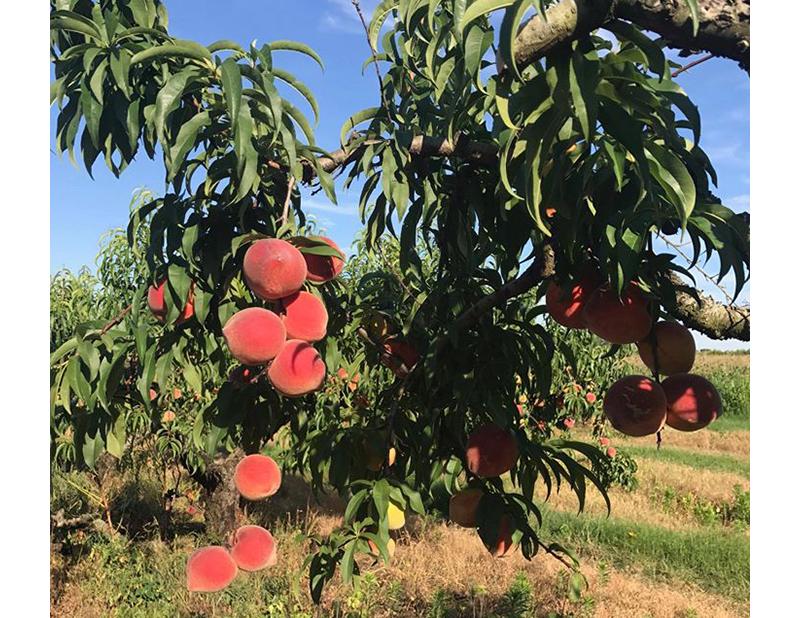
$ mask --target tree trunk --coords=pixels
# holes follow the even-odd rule
[[[205,508],[204,516],[207,534],[220,540],[227,539],[240,523],[242,515],[239,505],[240,497],[233,482],[233,475],[236,466],[244,455],[239,449],[226,456],[220,456],[210,463],[201,478],[197,475],[192,476],[202,485]]]

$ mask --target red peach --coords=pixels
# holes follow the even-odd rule
[[[187,590],[194,592],[214,592],[224,589],[233,581],[237,574],[237,566],[226,548],[219,546],[209,546],[196,550],[189,558],[186,566]]]
[[[466,453],[466,457],[469,470],[478,477],[497,477],[509,471],[517,461],[519,453],[515,435],[492,423],[484,425],[473,432],[469,437]]]
[[[246,525],[238,528],[233,535],[233,541],[231,551],[231,556],[239,568],[246,571],[257,571],[275,564],[277,560],[276,543],[270,532],[261,526],[253,525]]]
[[[630,436],[639,437],[655,433],[662,429],[667,417],[667,402],[665,393],[659,384],[644,376],[636,375],[631,375],[622,378],[613,384],[609,389],[604,399],[603,408],[606,416],[616,430]]]
[[[585,304],[597,287],[596,279],[586,277],[569,288],[562,288],[552,280],[548,286],[545,300],[547,309],[552,319],[563,326],[575,329],[583,329],[587,327],[583,314]]]
[[[252,454],[244,457],[237,465],[234,471],[234,485],[242,497],[249,500],[262,500],[275,494],[280,487],[282,478],[280,468],[272,458],[261,454]]]
[[[271,364],[267,372],[271,383],[278,392],[289,397],[298,397],[314,391],[320,388],[325,378],[326,370],[325,364],[317,350],[307,342],[299,340],[289,340]]]
[[[674,322],[658,322],[647,336],[636,344],[641,360],[651,371],[656,372],[656,356],[658,361],[658,372],[662,375],[669,376],[679,373],[686,373],[690,371],[694,363],[696,351],[695,341],[689,329],[682,325]],[[655,355],[653,349],[653,339],[657,347]]]
[[[694,431],[704,428],[722,414],[722,403],[720,395],[711,382],[699,375],[684,373],[671,376],[662,382],[668,406],[666,423],[672,428],[682,431]]]
[[[652,319],[648,310],[647,301],[635,285],[629,285],[620,299],[610,287],[605,286],[595,291],[587,301],[583,313],[588,329],[597,336],[613,344],[624,344],[637,342],[644,338],[650,331],[652,324]]]
[[[281,300],[282,310],[282,320],[286,330],[287,339],[298,339],[310,342],[318,341],[324,338],[326,334],[328,319],[328,314],[324,304],[317,296],[305,291],[301,291]]]
[[[164,279],[156,286],[151,285],[148,289],[148,293],[147,297],[149,309],[160,323],[165,323],[168,312],[164,296],[168,281]],[[190,290],[183,308],[176,321],[178,325],[183,323],[189,319],[194,315],[193,294]]]
[[[345,255],[337,244],[329,238],[325,237],[310,237],[310,239],[302,238],[296,238],[291,242],[300,247],[309,247],[312,243],[308,240],[312,240],[322,241],[337,251],[342,257],[316,255],[308,253],[302,253],[304,259],[307,267],[307,280],[317,283],[323,283],[335,278],[340,274],[344,266],[344,259]]]
[[[451,496],[449,503],[449,519],[460,526],[468,528],[473,528],[477,526],[477,512],[480,501],[483,495],[483,490],[476,488],[467,488]]]
[[[301,288],[306,278],[307,271],[306,262],[298,249],[286,241],[274,238],[256,240],[248,249],[244,257],[242,270],[245,280],[255,295],[264,300],[276,300],[293,294]]]
[[[274,312],[258,307],[249,307],[236,313],[228,320],[223,329],[223,335],[231,353],[238,361],[246,365],[258,365],[263,364],[277,356],[286,342],[286,329],[280,318]]]

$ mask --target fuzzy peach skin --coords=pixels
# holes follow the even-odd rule
[[[186,573],[187,589],[192,592],[215,592],[226,588],[235,578],[238,572],[236,564],[227,549],[220,546],[207,546],[197,550],[189,557],[186,567]]]
[[[298,397],[315,391],[322,386],[326,373],[326,367],[324,362],[316,349],[308,343],[302,340],[292,339],[287,342],[276,358],[272,361],[267,372],[270,381],[275,389],[282,394],[289,397]]]
[[[473,432],[469,437],[466,452],[466,457],[469,470],[477,476],[483,478],[500,476],[511,469],[518,459],[518,448],[514,435],[508,431],[494,424],[486,424]]]
[[[636,375],[631,375],[622,378],[615,382],[609,389],[604,398],[603,407],[605,415],[616,430],[630,436],[639,437],[656,433],[663,428],[667,414],[667,402],[665,393],[660,385],[646,376]]]
[[[298,249],[289,243],[280,239],[271,238],[257,240],[250,246],[245,254],[242,271],[246,282],[255,295],[264,300],[277,300],[297,292],[302,286],[306,278],[307,272],[306,262]]]
[[[234,533],[231,551],[231,556],[239,568],[246,571],[257,571],[273,565],[277,562],[277,550],[275,541],[270,532],[261,526],[253,525],[246,525],[238,528]]]
[[[313,294],[305,291],[301,291],[281,300],[282,310],[282,320],[286,330],[287,339],[298,339],[309,342],[315,342],[321,340],[326,336],[328,320],[328,313],[322,300]]]
[[[233,480],[238,492],[245,498],[249,500],[262,500],[275,494],[280,488],[282,477],[280,468],[272,458],[259,454],[251,454],[242,458],[235,468]]]
[[[276,357],[286,342],[286,329],[280,317],[272,311],[258,307],[249,307],[236,313],[228,320],[223,329],[223,335],[231,353],[238,361],[245,365],[261,365]]]

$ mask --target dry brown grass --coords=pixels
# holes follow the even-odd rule
[[[693,468],[668,462],[640,459],[638,476],[643,486],[670,486],[681,492],[689,492],[712,501],[728,501],[734,497],[733,486],[739,485],[748,492],[750,488],[750,482],[737,474]]]
[[[749,458],[750,446],[750,431],[735,431],[722,433],[707,430],[691,432],[681,432],[666,426],[662,433],[662,445],[697,450],[712,453],[716,452],[735,455],[745,458]],[[624,447],[627,444],[641,446],[651,446],[655,449],[655,438],[651,436],[640,438],[632,438],[613,431],[613,442]]]
[[[744,369],[749,371],[750,365],[750,354],[717,354],[705,352],[698,352],[695,361],[692,371],[700,374],[716,369]],[[644,372],[649,376],[649,371],[636,353],[626,356],[624,360],[627,362],[636,370]]]

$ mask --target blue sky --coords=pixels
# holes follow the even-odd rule
[[[340,127],[351,112],[375,105],[379,96],[372,68],[362,75],[361,66],[369,54],[364,34],[350,0],[229,0],[224,3],[212,0],[177,1],[166,2],[170,17],[170,33],[207,44],[219,39],[231,39],[246,44],[255,39],[262,43],[280,39],[294,39],[311,45],[324,59],[325,71],[305,57],[288,52],[276,53],[276,62],[309,85],[318,101],[322,116],[315,131],[319,145],[332,149],[338,144]],[[75,168],[67,159],[51,154],[51,272],[93,264],[101,234],[112,227],[123,227],[127,222],[128,205],[134,189],[145,186],[159,193],[164,188],[161,160],[150,161],[143,155],[116,180],[100,160],[95,167],[93,181],[82,168]],[[719,178],[718,194],[734,211],[749,210],[750,141],[749,77],[732,61],[712,59],[680,75],[677,79],[700,109],[703,126],[701,143],[715,165]],[[343,247],[349,246],[360,225],[355,208],[358,198],[357,188],[348,193],[338,190],[339,206],[332,205],[320,194],[304,203],[327,233]],[[362,0],[367,19],[378,0]],[[699,285],[720,299],[722,295],[711,286]],[[709,339],[698,337],[699,347],[711,347]],[[51,150],[56,109],[51,110]],[[742,348],[741,342],[729,342],[721,347]],[[740,298],[749,300],[749,285]]]

